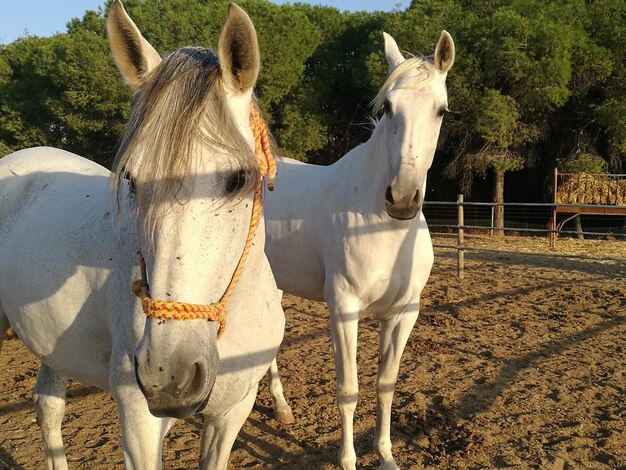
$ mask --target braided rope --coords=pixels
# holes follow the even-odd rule
[[[263,176],[267,175],[267,188],[273,191],[276,172],[276,165],[271,150],[267,129],[265,123],[253,103],[250,114],[250,125],[253,132],[255,143],[255,153],[258,160],[261,176],[254,192],[254,199],[248,233],[242,254],[228,286],[219,302],[206,305],[169,301],[154,300],[150,298],[145,263],[143,257],[140,252],[141,279],[134,281],[131,285],[132,292],[141,299],[144,312],[147,316],[162,319],[184,320],[191,319],[205,319],[219,323],[218,338],[223,332],[226,324],[227,304],[242,274],[245,263],[253,243],[255,233],[261,218],[262,210],[262,194]]]
[[[272,155],[270,143],[266,125],[257,109],[252,105],[250,116],[250,124],[253,131],[255,143],[255,153],[258,159],[261,172],[261,176],[267,175],[267,184],[268,190],[273,191],[276,174],[277,172],[275,160]]]

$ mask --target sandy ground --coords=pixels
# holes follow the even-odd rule
[[[435,239],[437,261],[423,296],[422,312],[404,353],[393,410],[392,435],[395,457],[402,468],[476,469],[493,468],[582,469],[626,469],[626,261],[626,241],[591,241],[559,240],[556,253],[619,258],[623,261],[535,256],[523,252],[549,251],[546,240],[510,237],[500,242],[487,238],[471,239],[470,246],[521,252],[511,253],[467,251],[465,280],[457,279],[455,253],[440,247],[455,242],[446,238]],[[287,319],[286,339],[278,357],[286,393],[298,422],[287,427],[272,420],[267,382],[262,381],[256,406],[239,435],[231,456],[231,468],[335,469],[340,423],[334,400],[335,381],[325,305],[286,295],[283,303]],[[0,358],[0,468],[23,469],[46,468],[41,440],[30,399],[38,364],[17,338],[6,340]],[[71,382],[63,430],[70,468],[122,468],[116,408],[109,394]],[[355,420],[355,439],[359,469],[377,469],[377,460],[371,446],[375,416],[375,386],[378,324],[365,317],[360,326],[359,360],[361,392]],[[173,426],[164,443],[165,469],[197,468],[199,419],[190,419]]]

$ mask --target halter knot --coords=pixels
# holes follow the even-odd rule
[[[150,297],[145,262],[143,256],[139,252],[141,272],[141,278],[132,282],[130,291],[141,300],[143,310],[146,315],[154,318],[179,320],[196,319],[204,319],[219,322],[218,339],[223,332],[226,324],[227,304],[242,273],[248,254],[253,243],[255,233],[261,217],[262,209],[262,177],[267,175],[267,186],[270,191],[274,189],[274,184],[276,173],[276,164],[271,151],[269,138],[266,126],[255,106],[251,103],[250,124],[255,142],[255,153],[257,157],[261,177],[254,191],[254,198],[248,235],[241,256],[227,288],[219,302],[206,305],[169,301],[155,300]]]

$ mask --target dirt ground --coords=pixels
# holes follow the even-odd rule
[[[626,241],[594,241],[560,240],[555,253],[610,257],[614,260],[536,256],[525,252],[549,251],[546,240],[511,237],[499,242],[485,237],[470,240],[470,246],[511,251],[506,253],[467,251],[465,279],[456,278],[456,254],[442,246],[455,243],[450,238],[436,238],[436,258],[432,276],[423,294],[421,314],[404,353],[393,409],[392,434],[395,458],[403,469],[425,468],[452,469],[515,468],[559,469],[626,469]],[[267,381],[263,380],[255,407],[239,436],[231,455],[231,468],[335,469],[340,426],[334,399],[335,382],[325,305],[286,295],[283,302],[287,320],[286,338],[278,358],[286,394],[298,422],[285,427],[271,418]],[[42,444],[30,398],[38,363],[16,338],[6,340],[0,358],[0,468],[23,469],[45,469]],[[122,468],[116,408],[108,393],[71,383],[63,430],[70,469]],[[375,388],[378,324],[366,317],[361,322],[359,343],[360,399],[355,418],[355,441],[360,469],[377,469],[377,459],[371,447],[375,417]],[[197,468],[199,420],[191,419],[173,426],[164,443],[165,469]]]

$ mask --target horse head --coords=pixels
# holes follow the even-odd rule
[[[389,68],[388,78],[373,101],[374,110],[385,112],[379,122],[386,151],[388,156],[389,182],[384,195],[385,207],[388,215],[396,219],[413,219],[421,209],[425,194],[427,173],[432,163],[442,122],[443,116],[447,110],[446,76],[454,61],[455,52],[453,40],[446,31],[442,31],[436,47],[433,61],[424,58],[412,57],[406,60],[399,50],[395,40],[384,32],[385,53]]]
[[[128,124],[121,141],[114,169],[114,189],[120,199],[128,197],[137,234],[142,267],[142,278],[135,294],[141,297],[143,309],[147,316],[143,335],[135,351],[135,374],[153,415],[160,416],[187,417],[202,409],[208,401],[218,370],[219,357],[217,342],[224,324],[225,306],[232,291],[245,247],[250,248],[249,232],[254,196],[258,193],[259,167],[254,151],[254,139],[250,124],[250,115],[253,110],[252,90],[256,82],[260,62],[256,32],[248,15],[237,6],[231,5],[219,39],[218,54],[209,49],[192,47],[179,49],[161,58],[126,13],[120,1],[111,4],[107,20],[107,29],[114,59],[123,78],[136,93]],[[262,256],[263,234],[259,233],[252,248],[249,264]]]

